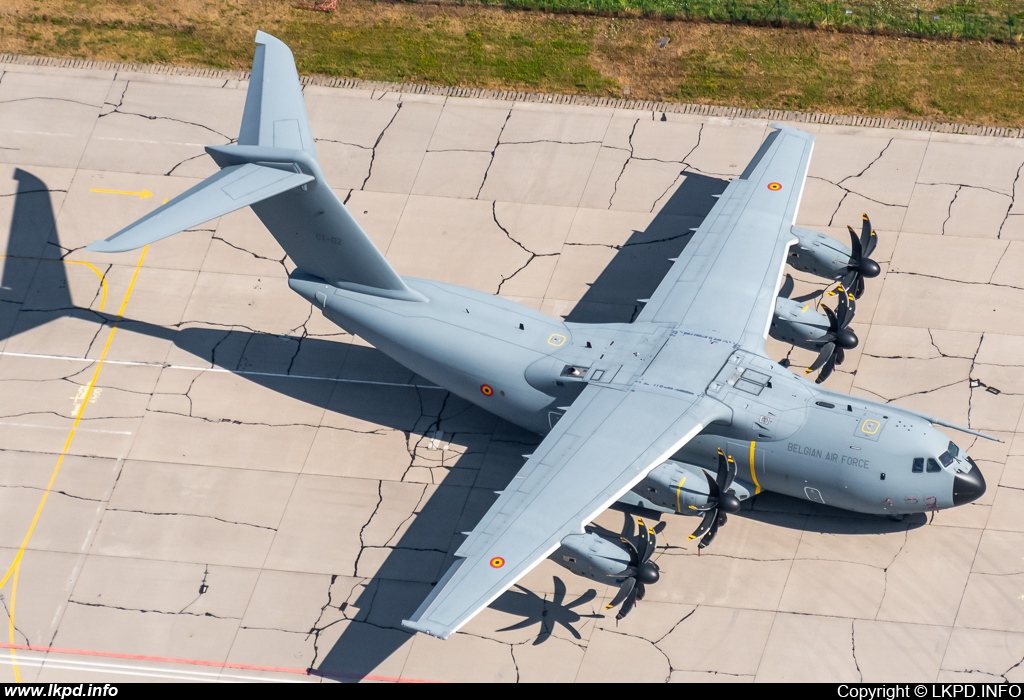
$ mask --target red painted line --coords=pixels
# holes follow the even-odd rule
[[[75,649],[14,644],[0,642],[0,648],[27,651],[141,661],[147,661],[228,669],[273,672],[300,675],[316,676],[349,680],[366,680],[399,683],[431,683],[436,681],[398,677],[352,674],[336,674],[315,669],[305,669],[244,664],[180,658]]]

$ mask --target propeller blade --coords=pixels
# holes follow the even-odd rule
[[[847,226],[851,241],[851,249],[852,251],[849,266],[854,269],[858,268],[863,257],[863,247],[852,227]]]
[[[646,586],[642,582],[638,582],[636,589],[636,600],[640,601],[644,599],[646,591]]]
[[[722,449],[718,448],[718,471],[716,477],[717,496],[726,491],[728,487],[728,461]]]
[[[870,220],[865,212],[862,216],[862,225],[861,240],[863,255],[865,257],[870,257],[877,244],[877,235],[871,226]]]
[[[668,522],[666,521],[660,521],[654,528],[655,534],[660,534],[667,526]]]
[[[630,556],[630,565],[634,567],[639,566],[640,560],[639,551],[632,541],[625,537],[620,537],[620,541],[627,546]]]
[[[838,329],[843,329],[847,327],[852,320],[853,316],[854,306],[849,294],[841,284],[837,289],[839,298],[836,313]]]
[[[841,365],[845,359],[845,350],[841,347],[837,347],[836,352],[836,358],[835,365]]]
[[[854,294],[855,298],[859,299],[863,295],[865,288],[865,283],[863,278],[861,275],[857,275],[855,280],[854,287]]]
[[[834,353],[825,364],[820,372],[818,377],[815,381],[816,384],[821,384],[830,376],[834,369],[836,362],[836,354]]]
[[[735,461],[730,454],[727,459],[727,476],[725,483],[724,490],[728,491],[738,472],[738,469]]]
[[[709,491],[707,503],[701,506],[691,505],[689,509],[703,512],[711,510],[717,507],[720,495],[720,491],[715,479],[707,471],[703,471],[708,483]]]
[[[690,540],[703,536],[712,526],[717,520],[717,507],[705,512],[702,521],[698,527],[688,538]]]
[[[711,528],[698,545],[698,549],[701,550],[709,546],[717,534],[719,527],[719,519],[716,518]]]
[[[610,602],[605,607],[606,610],[613,608],[623,602],[633,591],[637,583],[634,577],[630,577],[623,581],[619,590]]]
[[[638,537],[639,541],[638,554],[638,565],[648,561],[655,550],[656,544],[656,539],[652,530],[646,526],[642,518],[638,518]]]
[[[825,314],[829,321],[829,332],[834,335],[841,327],[839,324],[836,314],[829,307],[822,305],[822,309],[824,310]]]
[[[622,619],[628,615],[631,611],[636,603],[638,591],[637,587],[633,587],[629,594],[626,597],[619,612],[616,616],[617,621]]]
[[[805,374],[809,374],[823,367],[833,354],[836,347],[834,343],[830,342],[822,346],[817,357],[812,364],[805,372]]]

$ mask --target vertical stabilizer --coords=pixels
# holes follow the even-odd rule
[[[262,146],[304,151],[316,159],[314,140],[309,127],[300,84],[292,53],[285,43],[259,30],[256,36],[257,45],[238,140],[238,145]]]
[[[282,41],[260,31],[237,145],[207,147],[207,152],[222,170],[104,241],[93,243],[88,249],[104,252],[119,252],[140,247],[249,205],[301,271],[341,288],[386,297],[422,301],[423,296],[407,287],[327,184],[318,163],[298,77],[291,51]]]

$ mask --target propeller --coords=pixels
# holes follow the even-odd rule
[[[617,622],[630,613],[636,602],[644,598],[646,585],[654,584],[660,579],[659,567],[650,559],[656,548],[656,539],[655,530],[648,527],[642,518],[638,518],[637,545],[625,537],[620,538],[630,553],[630,566],[634,573],[624,580],[618,592],[610,603],[606,604],[606,610],[621,604],[621,608],[616,617]]]
[[[826,306],[822,307],[829,321],[829,329],[823,337],[824,344],[814,362],[805,371],[805,375],[821,369],[821,371],[815,383],[819,384],[823,382],[830,376],[836,365],[841,365],[845,358],[845,351],[855,348],[859,341],[855,333],[847,327],[852,320],[855,312],[855,303],[852,295],[840,284],[837,289],[838,303],[835,311]]]
[[[704,472],[709,484],[709,496],[706,504],[702,506],[690,506],[691,509],[704,512],[702,521],[696,530],[687,539],[702,538],[698,546],[699,551],[711,544],[721,526],[727,522],[727,513],[737,513],[740,509],[740,502],[734,491],[730,488],[737,474],[737,466],[731,455],[727,457],[719,447],[718,452],[718,472],[714,480],[707,471]]]
[[[862,216],[862,229],[859,239],[851,226],[847,227],[850,234],[852,251],[847,271],[843,277],[842,283],[845,288],[851,291],[854,297],[859,299],[864,291],[864,279],[877,277],[880,272],[879,265],[869,258],[877,244],[877,234],[872,228],[868,217],[865,212]]]

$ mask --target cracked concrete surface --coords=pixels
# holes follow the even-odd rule
[[[882,275],[869,283],[852,325],[862,340],[827,386],[931,413],[1002,437],[998,445],[949,432],[978,461],[990,486],[984,498],[968,506],[894,524],[762,493],[701,557],[687,540],[692,520],[669,516],[656,556],[663,578],[629,617],[618,623],[602,609],[613,594],[546,561],[446,643],[400,628],[450,564],[455,550],[538,440],[482,412],[397,365],[329,322],[285,286],[292,265],[250,211],[215,220],[150,248],[89,403],[80,402],[135,270],[137,253],[103,257],[81,251],[214,172],[202,146],[233,141],[244,102],[244,82],[4,65],[0,80],[0,235],[7,248],[0,305],[0,561],[13,561],[77,415],[82,417],[20,566],[15,641],[91,653],[161,657],[161,673],[183,673],[188,659],[224,666],[220,673],[320,681],[370,679],[557,681],[1021,680],[1024,676],[1024,441],[1017,437],[1024,409],[1024,281],[1024,209],[1017,199],[1024,145],[1010,140],[803,124],[818,136],[798,222],[842,240],[867,210],[878,232]],[[306,98],[323,170],[353,214],[401,273],[463,284],[575,320],[630,320],[730,179],[740,174],[766,134],[765,122],[582,107],[310,87]],[[23,680],[97,679],[102,672],[64,670],[21,651]],[[818,281],[796,274],[793,295],[832,305]],[[768,353],[799,368],[812,357],[771,340]],[[608,511],[597,523],[620,532],[623,514]],[[10,615],[10,584],[0,592],[0,624]],[[125,671],[145,678],[137,662],[121,659]]]

